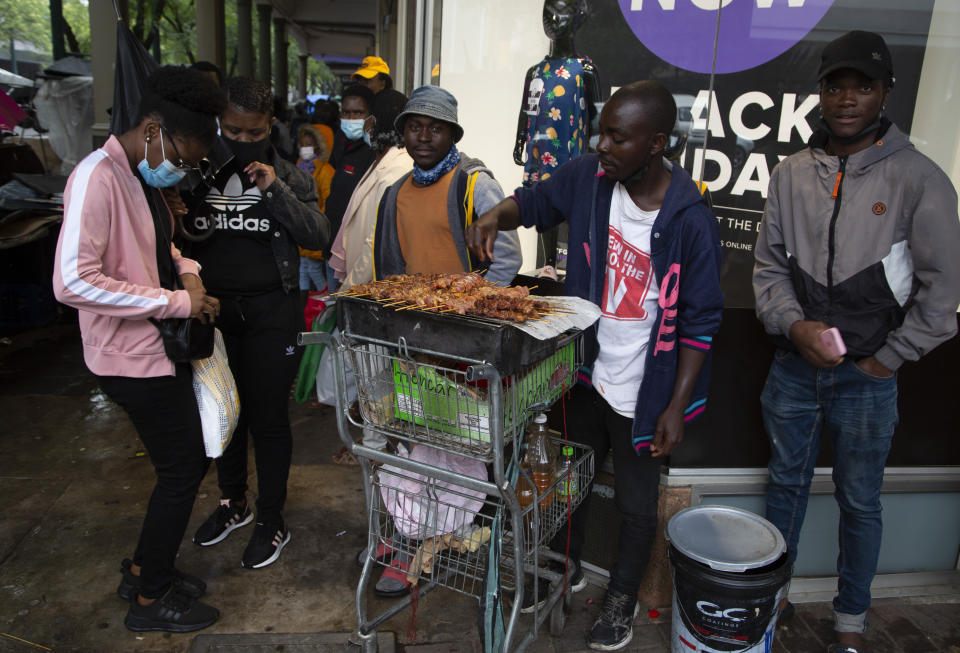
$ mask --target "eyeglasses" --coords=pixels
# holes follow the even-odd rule
[[[184,160],[176,145],[172,135],[164,126],[160,125],[160,129],[167,134],[168,139],[170,142],[178,159],[174,164],[177,168],[199,175],[200,179],[207,184],[213,175],[211,162],[205,157],[195,164],[189,163]]]

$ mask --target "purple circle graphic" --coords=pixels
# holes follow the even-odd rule
[[[722,4],[716,66],[716,73],[731,73],[755,67],[773,59],[804,38],[826,13],[835,0],[619,0],[620,9],[626,21],[639,40],[658,57],[679,68],[702,73],[710,73],[713,61],[718,2]]]

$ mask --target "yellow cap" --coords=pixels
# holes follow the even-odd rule
[[[363,60],[359,68],[353,73],[352,77],[360,76],[369,79],[380,73],[388,75],[390,74],[389,66],[382,58],[374,56],[366,56]]]

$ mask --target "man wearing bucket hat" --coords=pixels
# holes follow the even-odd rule
[[[451,93],[436,86],[423,86],[415,90],[394,123],[414,164],[413,169],[386,190],[380,202],[374,235],[374,274],[377,279],[400,273],[463,272],[486,267],[468,251],[464,233],[475,217],[496,205],[504,197],[501,188],[483,162],[460,152],[456,146],[465,132],[458,122],[457,101]],[[496,258],[489,266],[486,279],[506,285],[514,279],[521,263],[519,239],[515,232],[501,234],[496,243]]]
[[[821,434],[825,425],[833,435],[833,478],[841,515],[838,593],[834,600],[836,640],[829,652],[860,652],[882,535],[880,493],[886,460],[897,421],[897,369],[905,362],[919,359],[956,333],[956,309],[960,299],[960,233],[956,193],[948,177],[933,162],[916,150],[884,113],[894,82],[891,56],[882,36],[855,30],[829,43],[823,51],[819,72],[821,117],[807,148],[780,163],[771,176],[767,203],[756,247],[753,279],[757,314],[778,347],[761,399],[764,421],[771,445],[766,517],[783,532],[791,559],[795,559]]]

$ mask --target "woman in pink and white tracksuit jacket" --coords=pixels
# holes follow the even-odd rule
[[[224,108],[224,98],[214,83],[199,71],[163,66],[152,75],[142,101],[137,124],[123,134],[110,136],[104,146],[81,160],[69,178],[64,197],[64,219],[57,248],[53,279],[56,298],[78,310],[85,361],[107,395],[126,410],[149,454],[157,477],[133,560],[124,560],[118,594],[131,603],[124,623],[130,630],[186,632],[210,626],[219,616],[218,610],[196,600],[206,591],[204,581],[175,570],[174,563],[200,483],[208,467],[189,364],[176,364],[166,357],[160,333],[149,319],[196,317],[208,323],[219,313],[219,300],[207,295],[198,275],[199,265],[183,257],[171,243],[172,215],[159,189],[174,187],[190,169],[197,169],[217,137],[216,117]]]

